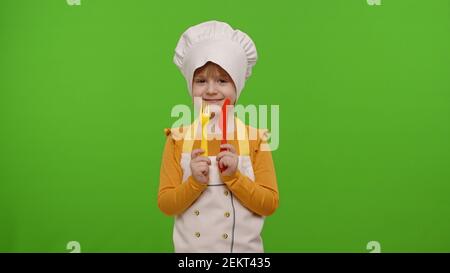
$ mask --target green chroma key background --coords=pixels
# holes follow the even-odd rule
[[[66,248],[68,241],[79,241],[82,252],[172,252],[172,218],[162,215],[157,206],[160,161],[165,138],[163,130],[177,120],[169,115],[175,104],[191,104],[184,79],[172,61],[175,46],[182,32],[189,26],[211,19],[225,21],[249,34],[257,45],[259,60],[239,100],[239,104],[280,105],[280,146],[273,152],[280,192],[280,205],[276,213],[266,219],[263,235],[266,252],[370,252],[366,248],[368,241],[379,241],[382,252],[450,252],[450,0],[381,0],[381,6],[369,6],[366,0],[306,1],[118,1],[82,0],[80,6],[69,6],[65,0],[5,0],[0,6],[0,252],[70,252]]]

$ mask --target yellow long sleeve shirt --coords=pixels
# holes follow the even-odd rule
[[[275,171],[273,163],[272,156],[270,151],[262,151],[260,148],[262,143],[266,141],[257,134],[256,140],[249,140],[250,156],[255,177],[255,181],[251,181],[248,177],[238,171],[234,175],[228,176],[221,176],[221,178],[228,188],[246,208],[259,215],[266,216],[271,215],[277,209],[279,202],[279,196]],[[191,176],[188,177],[187,181],[182,181],[183,173],[180,163],[183,144],[183,140],[173,137],[171,129],[165,129],[166,135],[166,141],[162,158],[160,173],[160,183],[158,197],[158,206],[162,212],[168,215],[177,215],[183,213],[202,193],[207,188],[207,184],[200,183]],[[208,140],[208,151],[210,156],[216,156],[220,151],[220,140]],[[236,136],[233,140],[229,140],[228,143],[233,145],[237,150],[238,143]],[[192,149],[200,148],[200,140],[195,140]],[[247,126],[246,130],[257,130]]]

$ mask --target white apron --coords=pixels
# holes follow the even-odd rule
[[[219,173],[218,164],[216,160],[216,156],[209,156],[211,163],[209,171],[209,175],[210,179],[207,188],[191,206],[183,213],[175,217],[174,231],[173,236],[175,252],[179,253],[194,252],[219,252],[223,253],[246,252],[263,252],[263,246],[261,236],[260,237],[264,221],[264,217],[256,214],[244,207],[221,180]],[[239,161],[238,168],[241,174],[245,175],[254,181],[254,174],[250,157],[248,137],[245,126],[239,119],[236,119],[236,126],[245,132],[245,138],[239,141]],[[184,140],[183,149],[180,162],[183,173],[183,181],[186,181],[191,174],[190,164],[193,141],[188,141]]]

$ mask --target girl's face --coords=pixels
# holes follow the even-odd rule
[[[223,103],[225,98],[230,98],[230,104],[234,104],[236,99],[236,89],[234,83],[228,73],[218,65],[209,61],[205,65],[197,69],[194,74],[193,79],[192,87],[193,97],[202,97],[203,101],[209,104],[215,104],[221,106]]]

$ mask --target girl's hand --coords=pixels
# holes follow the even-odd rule
[[[209,180],[209,165],[211,165],[211,161],[208,157],[202,156],[199,155],[205,152],[204,151],[203,149],[196,149],[192,151],[191,156],[190,166],[192,175],[195,180],[199,182],[204,184],[208,184]]]
[[[220,169],[224,169],[222,173],[220,174],[227,176],[229,176],[234,175],[237,170],[239,161],[239,158],[233,145],[229,144],[223,144],[219,146],[221,147],[220,148],[228,149],[227,150],[219,153],[216,158]]]

